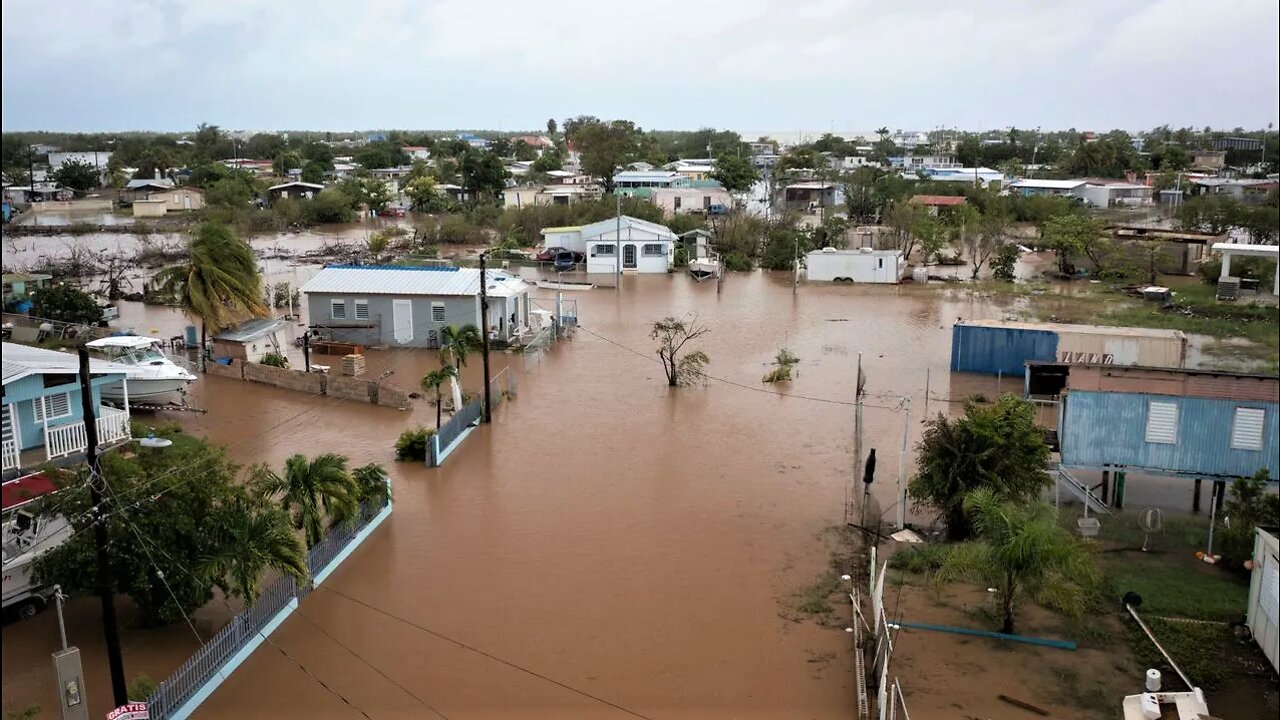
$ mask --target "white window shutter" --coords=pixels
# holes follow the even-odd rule
[[[1178,433],[1178,405],[1172,402],[1150,401],[1148,405],[1148,414],[1145,438],[1148,443],[1176,444]]]
[[[1258,408],[1236,407],[1231,438],[1231,448],[1247,450],[1261,450],[1265,423],[1265,410]]]

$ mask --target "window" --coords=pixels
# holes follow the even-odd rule
[[[1178,420],[1178,405],[1171,402],[1149,401],[1145,438],[1147,443],[1176,444],[1177,440]]]
[[[593,246],[593,250],[592,252],[593,256],[613,256],[615,253],[615,246],[612,244],[599,244]]]
[[[659,244],[644,244],[642,250],[643,255],[648,256],[662,256],[665,254],[663,245]]]
[[[369,305],[367,299],[356,299],[354,302],[354,311],[355,319],[360,320],[367,320],[369,317]]]
[[[345,301],[343,300],[331,300],[331,318],[337,320],[345,320],[347,317]]]
[[[35,422],[42,422],[46,421],[45,412],[46,405],[48,410],[48,421],[71,416],[70,393],[61,393],[33,399]]]
[[[1234,449],[1251,450],[1261,450],[1262,446],[1265,423],[1265,410],[1258,408],[1236,407],[1232,429],[1230,447]]]
[[[432,321],[442,323],[446,321],[445,314],[445,308],[444,303],[433,302],[431,308],[432,316]]]

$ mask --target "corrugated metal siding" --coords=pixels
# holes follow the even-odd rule
[[[1026,361],[1055,361],[1058,347],[1058,337],[1054,332],[1032,329],[989,327],[958,324],[953,326],[951,365],[952,372],[969,372],[1023,376]]]
[[[1062,362],[1092,362],[1108,364],[1179,368],[1184,365],[1186,338],[1180,335],[1140,336],[1119,333],[1115,335],[1099,334],[1095,328],[1088,333],[1058,329],[1058,360]],[[1094,360],[1083,356],[1104,356]],[[1072,357],[1063,355],[1072,352]]]
[[[1067,393],[1060,434],[1063,462],[1068,465],[1087,466],[1122,465],[1159,471],[1222,476],[1249,476],[1265,466],[1275,478],[1280,467],[1280,434],[1277,430],[1280,412],[1277,403],[1196,398],[1181,398],[1158,395],[1080,391]],[[1236,407],[1262,407],[1265,412],[1262,449],[1254,451],[1230,448]],[[1148,406],[1151,401],[1177,403],[1177,442],[1172,444],[1146,442]]]

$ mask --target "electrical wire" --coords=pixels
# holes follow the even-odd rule
[[[580,689],[468,644],[449,636],[334,589],[328,586],[318,586],[317,590],[324,590],[378,613],[469,651],[579,695],[615,709],[621,712],[643,720],[654,720],[653,718],[609,700]]]

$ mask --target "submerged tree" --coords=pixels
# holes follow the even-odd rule
[[[252,249],[226,226],[206,221],[197,227],[188,248],[189,256],[184,264],[163,269],[155,277],[155,285],[162,294],[176,299],[179,306],[188,314],[201,320],[202,343],[207,330],[218,331],[253,316],[264,316],[270,313],[264,302],[258,265]]]
[[[441,331],[439,339],[441,361],[443,365],[452,365],[455,371],[451,378],[454,406],[456,412],[462,407],[462,394],[460,382],[460,370],[466,366],[467,357],[472,353],[481,351],[483,347],[483,337],[478,327],[472,324],[459,327],[449,325]]]
[[[975,580],[995,589],[1002,616],[1001,633],[1015,632],[1015,614],[1018,601],[1025,597],[1058,610],[1077,616],[1085,609],[1085,587],[1097,578],[1089,553],[1083,545],[1057,524],[1055,509],[1043,502],[1026,503],[1004,497],[994,488],[986,487],[974,491],[964,498],[963,509],[969,518],[977,539],[949,549],[935,577],[935,583],[942,584],[957,580]]]
[[[1035,405],[1006,394],[992,406],[969,404],[963,417],[952,421],[941,414],[927,421],[922,438],[918,444],[918,469],[908,488],[917,508],[933,508],[945,517],[948,540],[963,540],[969,536],[970,528],[963,504],[968,493],[981,488],[989,488],[1011,501],[1026,503],[1033,501],[1048,483],[1049,451],[1042,431],[1035,423]]]
[[[703,368],[711,361],[705,352],[698,350],[684,351],[684,346],[708,333],[709,329],[698,324],[695,318],[687,321],[669,316],[654,323],[651,332],[651,338],[659,341],[658,355],[663,365],[669,386],[674,387],[695,382],[705,376]]]
[[[763,377],[762,381],[767,383],[782,382],[789,382],[792,378],[792,368],[799,363],[800,358],[786,348],[782,348],[778,352],[775,357],[773,362],[774,368]]]

